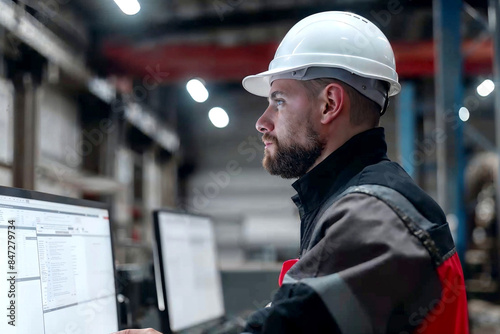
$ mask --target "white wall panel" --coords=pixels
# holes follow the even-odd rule
[[[281,247],[298,246],[300,238],[300,222],[298,218],[291,215],[282,214],[284,215],[253,215],[247,218],[243,223],[243,236],[245,245],[258,246],[271,246]]]
[[[12,186],[13,179],[12,170],[9,168],[0,167],[0,185],[3,186]]]
[[[285,180],[278,177],[269,175],[265,170],[254,168],[240,168],[238,173],[230,173],[234,168],[222,168],[218,170],[201,170],[191,177],[189,184],[189,193],[188,210],[208,214],[214,217],[218,225],[218,220],[224,220],[225,233],[218,241],[219,245],[228,246],[227,240],[232,239],[236,242],[232,246],[271,246],[288,248],[297,246],[299,241],[300,221],[297,210],[290,197],[295,194],[295,190],[291,187],[292,180]],[[231,219],[234,226],[230,229]]]
[[[219,170],[201,170],[191,177],[189,184],[189,209],[193,211],[202,212],[213,215],[237,215],[250,216],[256,214],[275,212],[291,214],[297,210],[291,199],[295,192],[291,185],[292,181],[269,175],[265,170],[252,168],[241,168],[238,173],[232,173],[233,168],[224,168]]]
[[[39,109],[38,120],[38,142],[41,155],[50,159],[54,159],[70,167],[77,168],[80,164],[82,156],[87,153],[80,148],[81,132],[78,116],[78,109],[77,102],[67,93],[59,91],[49,85],[43,85],[38,92],[38,105]]]
[[[0,78],[0,161],[7,164],[12,164],[13,160],[13,114],[14,92],[14,88],[10,82]]]
[[[70,197],[75,198],[81,198],[82,194],[76,187],[44,177],[39,177],[36,181],[36,191],[62,196]]]

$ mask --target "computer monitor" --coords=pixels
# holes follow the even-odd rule
[[[0,307],[1,311],[0,333],[5,334],[13,333],[17,334],[110,333],[118,330],[118,317],[110,221],[107,205],[95,202],[68,198],[13,188],[0,187]]]
[[[176,333],[200,326],[216,323],[222,319],[225,314],[220,276],[217,265],[215,238],[212,222],[209,217],[166,210],[159,210],[154,212],[154,220],[155,242],[154,253],[159,309],[165,313],[163,319],[164,323],[162,330],[166,333]]]

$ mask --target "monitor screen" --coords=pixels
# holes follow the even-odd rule
[[[118,318],[114,274],[114,266],[110,230],[109,213],[104,204],[88,201],[67,198],[17,189],[0,187],[0,307],[2,311],[0,326],[0,334],[48,333],[55,334],[69,333],[110,333],[118,330]]]
[[[207,217],[168,211],[156,211],[155,216],[156,253],[155,270],[161,277],[158,281],[164,283],[159,289],[159,310],[167,309],[170,331],[175,332],[190,328],[223,317],[225,313],[220,276],[217,266],[215,237],[211,220]]]

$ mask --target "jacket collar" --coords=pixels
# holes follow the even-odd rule
[[[352,168],[361,169],[371,164],[387,158],[386,154],[387,150],[385,139],[384,129],[380,127],[365,131],[354,136],[327,157],[319,164],[306,174],[292,184],[297,193],[292,199],[299,209],[301,217],[316,208],[321,204],[332,194],[344,184],[348,182],[348,178],[344,180],[341,174],[344,170]]]

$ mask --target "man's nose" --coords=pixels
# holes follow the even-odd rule
[[[268,114],[268,110],[266,108],[266,110],[262,115],[257,121],[256,124],[256,128],[258,132],[264,133],[271,132],[274,128],[273,121],[269,118]]]

